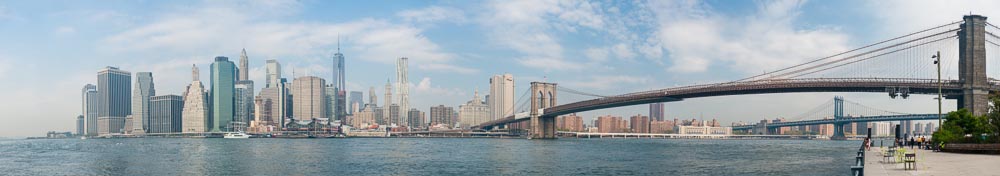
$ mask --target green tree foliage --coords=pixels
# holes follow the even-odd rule
[[[965,109],[960,109],[960,110],[947,113],[946,120],[939,130],[933,134],[933,139],[937,141],[949,143],[986,143],[994,140],[981,139],[981,134],[987,134],[993,137],[995,127],[994,126],[987,117],[995,114],[992,113],[985,116],[975,116]]]

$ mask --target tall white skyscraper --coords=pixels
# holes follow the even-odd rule
[[[82,92],[82,113],[84,117],[84,131],[85,135],[90,136],[96,136],[98,133],[97,119],[98,117],[98,110],[99,106],[97,86],[92,84],[88,84],[83,87]]]
[[[387,81],[385,85],[385,98],[384,96],[385,102],[383,108],[388,108],[393,104],[392,93],[393,89],[390,80],[387,79]],[[389,109],[385,109],[382,116],[383,118],[387,118],[391,117]],[[397,119],[386,119],[386,124],[390,124],[396,120]]]
[[[144,134],[149,127],[150,109],[151,111],[150,101],[150,97],[155,96],[155,92],[153,78],[151,72],[136,72],[136,85],[133,91],[132,98],[132,112],[133,121],[132,128],[130,132],[132,134]]]
[[[254,92],[253,81],[249,80],[242,80],[236,82],[234,95],[236,108],[235,106],[235,111],[234,124],[238,131],[245,131],[248,126],[253,118],[254,114]]]
[[[398,125],[403,125],[410,126],[406,123],[409,121],[408,112],[409,108],[408,89],[408,80],[407,76],[408,70],[408,58],[402,57],[397,59],[396,66],[397,78],[396,89],[399,96],[398,102],[401,110],[399,112],[397,122],[401,123]]]
[[[272,60],[266,60],[266,75],[265,80],[266,78],[265,88],[274,87],[278,87],[281,83],[281,67],[280,63],[276,60],[270,59]]]
[[[504,74],[500,75],[494,75],[490,80],[490,98],[487,99],[490,108],[491,120],[495,120],[507,117],[513,114],[514,98],[514,80],[512,74]]]
[[[199,69],[194,65],[192,65],[192,82],[188,87],[184,95],[184,101],[182,111],[182,133],[197,133],[206,132],[207,128],[208,114],[208,106],[206,103],[207,99],[205,90],[203,85],[199,79]]]

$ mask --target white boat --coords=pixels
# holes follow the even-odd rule
[[[224,134],[224,138],[231,139],[242,139],[249,138],[252,136],[242,132],[230,132]]]

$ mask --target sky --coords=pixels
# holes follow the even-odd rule
[[[250,60],[250,78],[263,88],[264,60],[275,59],[282,63],[284,77],[312,75],[327,79],[331,78],[332,54],[339,50],[346,58],[347,90],[367,93],[373,86],[381,99],[385,80],[394,79],[396,58],[409,57],[410,106],[426,112],[434,105],[457,106],[471,99],[478,89],[480,95],[488,94],[490,75],[508,73],[514,74],[517,96],[533,81],[555,82],[560,86],[597,94],[608,95],[733,80],[793,65],[911,32],[958,20],[971,13],[1000,18],[1000,1],[912,1],[908,0],[864,1],[535,1],[509,0],[487,1],[359,1],[279,0],[257,1],[214,0],[146,1],[18,1],[0,0],[0,81],[6,84],[0,87],[0,137],[39,136],[48,131],[75,131],[75,117],[81,113],[81,88],[86,84],[96,84],[96,71],[106,66],[116,66],[131,72],[153,72],[157,95],[181,94],[189,83],[191,65],[207,70],[215,56],[226,56],[237,62],[241,49],[246,49]],[[667,118],[691,118],[718,119],[725,123],[795,116],[840,95],[849,100],[882,109],[913,113],[937,112],[936,102],[928,95],[917,95],[905,100],[889,98],[881,93],[791,93],[700,98],[665,104]],[[587,122],[599,115],[612,114],[616,115],[649,114],[645,105],[581,112]],[[582,100],[587,97],[560,97],[560,104]],[[955,109],[954,101],[945,101],[945,109]],[[202,80],[208,80],[208,72],[203,70]]]

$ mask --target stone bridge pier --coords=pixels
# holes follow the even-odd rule
[[[556,116],[546,116],[544,110],[546,108],[556,106],[557,85],[555,83],[531,82],[531,86],[530,91],[531,91],[530,112],[529,111],[530,119],[530,129],[529,139],[556,139]]]

